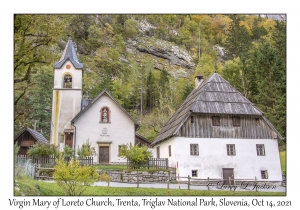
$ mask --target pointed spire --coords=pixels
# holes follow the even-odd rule
[[[83,63],[80,63],[78,60],[74,46],[71,35],[69,35],[69,38],[63,53],[59,62],[55,63],[54,68],[57,69],[61,68],[66,61],[69,60],[70,60],[72,64],[73,64],[75,68],[82,69],[83,67]]]

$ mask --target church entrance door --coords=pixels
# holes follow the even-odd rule
[[[109,146],[100,146],[99,149],[99,163],[102,164],[109,164]]]
[[[69,146],[71,148],[73,148],[73,133],[67,133],[69,134],[65,134],[65,144]]]

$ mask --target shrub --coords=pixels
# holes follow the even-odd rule
[[[87,141],[83,143],[81,147],[80,146],[80,149],[78,145],[77,155],[82,158],[84,158],[90,156],[96,156],[96,152],[94,147],[92,147],[90,141],[89,143],[89,138]]]
[[[107,183],[109,187],[109,184],[111,180],[110,176],[105,173],[107,172],[105,172],[99,176],[99,180],[102,181],[108,182]]]
[[[59,156],[59,152],[57,146],[56,146],[52,144],[48,144],[40,143],[36,142],[27,152],[27,154],[33,157],[48,156],[55,155],[53,156],[57,157]]]
[[[74,151],[69,145],[65,145],[63,155],[65,158],[69,158],[73,156]]]
[[[119,155],[117,156],[124,158],[124,159],[127,158],[127,160],[131,161],[133,170],[134,169],[138,169],[141,168],[144,163],[145,163],[147,159],[152,157],[152,153],[151,152],[148,148],[147,146],[143,146],[139,147],[138,145],[134,145],[133,147],[130,145],[122,145],[122,146],[120,149]]]
[[[59,159],[56,159],[55,173],[54,171],[53,176],[53,177],[55,181],[64,191],[67,196],[75,196],[82,195],[82,193],[86,190],[87,186],[89,186],[95,182],[99,180],[99,175],[96,170],[96,169],[91,166],[80,166],[79,161],[73,158],[67,163],[65,162],[63,156],[62,158],[62,154]]]

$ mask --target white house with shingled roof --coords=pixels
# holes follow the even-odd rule
[[[255,179],[264,181],[281,181],[282,177],[278,144],[278,139],[282,139],[282,137],[261,111],[223,78],[218,73],[214,73],[209,78],[204,81],[201,75],[196,75],[196,87],[186,99],[178,110],[174,113],[163,127],[154,141],[152,142],[154,157],[164,158],[168,158],[170,166],[178,168],[181,177],[185,177],[189,176],[201,179],[223,179],[226,181],[230,179]]]

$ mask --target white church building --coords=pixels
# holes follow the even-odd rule
[[[76,53],[71,37],[70,37],[59,62],[55,63],[54,68],[54,83],[52,105],[52,111],[51,132],[50,143],[59,146],[61,152],[66,144],[76,151],[87,139],[96,150],[97,156],[93,158],[95,162],[103,164],[122,163],[126,163],[125,159],[118,157],[119,147],[124,144],[129,144],[134,145],[136,142],[136,131],[139,125],[117,101],[113,97],[108,91],[104,90],[94,100],[86,100],[82,99],[82,84],[83,64],[79,62]]]
[[[262,181],[282,181],[282,176],[278,144],[278,140],[283,138],[259,109],[217,73],[214,73],[204,81],[202,75],[196,76],[196,87],[185,100],[179,109],[175,112],[164,126],[154,141],[152,142],[154,157],[161,158],[168,158],[170,166],[177,168],[181,177],[185,177],[189,176],[193,178],[204,179],[222,179],[228,184],[229,177],[232,179],[256,179]]]

